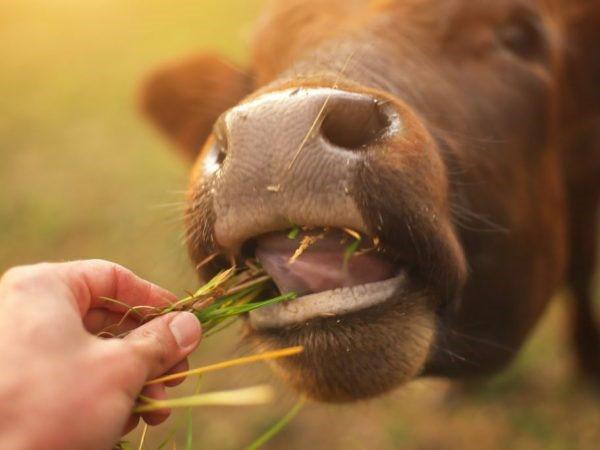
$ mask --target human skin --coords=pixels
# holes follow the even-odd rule
[[[176,299],[173,294],[134,275],[131,271],[110,262],[95,260],[55,264],[47,263],[10,269],[0,280],[0,448],[30,450],[43,448],[67,450],[72,449],[109,450],[121,436],[135,427],[140,418],[131,413],[137,397],[141,394],[155,398],[165,398],[165,386],[143,388],[146,381],[169,372],[179,371],[187,367],[186,356],[195,349],[202,337],[198,320],[191,313],[171,313],[141,325],[132,319],[125,320],[114,332],[131,331],[124,339],[101,339],[95,335],[110,325],[118,324],[127,308],[102,299],[111,298],[131,306],[164,306]],[[158,424],[168,418],[169,410],[141,416],[150,425]]]

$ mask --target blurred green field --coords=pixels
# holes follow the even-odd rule
[[[0,6],[0,273],[12,265],[44,260],[64,260],[93,257],[114,260],[180,294],[196,285],[181,240],[180,208],[186,183],[186,166],[172,153],[166,143],[140,119],[135,110],[135,91],[143,74],[163,61],[202,49],[218,49],[240,63],[246,58],[246,41],[261,0],[50,0],[8,0]],[[266,447],[273,449],[580,449],[600,449],[600,397],[575,377],[567,343],[566,300],[558,299],[514,367],[490,382],[458,391],[439,381],[419,381],[398,392],[376,401],[344,406],[309,405],[294,423]],[[207,408],[196,411],[195,449],[241,449],[294,404],[294,394],[279,385],[280,399],[276,404],[258,408]],[[233,370],[206,377],[203,389],[231,388],[276,381],[266,367],[254,367],[248,370]],[[213,362],[242,352],[237,346],[236,329],[207,343],[196,354],[194,364]],[[151,449],[182,420],[178,414],[167,425],[150,430],[145,448]],[[183,448],[184,433],[178,432],[178,448]],[[139,430],[128,437],[136,444]],[[179,395],[190,387],[178,388]]]

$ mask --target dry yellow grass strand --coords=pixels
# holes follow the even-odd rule
[[[142,429],[142,434],[140,440],[139,447],[138,445],[138,450],[142,450],[144,445],[145,440],[148,429],[148,424],[144,424],[143,431]]]
[[[292,257],[288,261],[289,264],[293,264],[306,250],[320,239],[323,238],[323,235],[316,236],[304,236],[299,246],[296,250]]]
[[[276,359],[295,355],[301,353],[305,348],[301,346],[297,346],[279,350],[262,353],[245,357],[230,360],[182,372],[161,377],[147,382],[145,386],[157,384],[179,379],[192,375],[198,375],[227,368],[244,365],[256,362]]]
[[[357,240],[361,240],[362,239],[360,233],[359,233],[356,231],[349,228],[343,228],[342,230],[347,234]]]

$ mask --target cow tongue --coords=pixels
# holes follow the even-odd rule
[[[343,287],[350,287],[384,280],[394,277],[396,271],[393,265],[379,257],[374,252],[358,253],[353,255],[345,266],[344,257],[347,247],[353,242],[341,233],[329,232],[320,237],[315,243],[309,246],[296,260],[290,261],[301,243],[302,235],[297,239],[289,239],[284,233],[274,233],[261,238],[257,241],[256,256],[267,273],[271,276],[281,293],[295,292],[299,295],[316,293]]]

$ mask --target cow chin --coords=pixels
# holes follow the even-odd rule
[[[434,305],[438,303],[433,294],[426,290],[413,287],[406,287],[382,304],[341,316],[314,319],[308,322],[277,329],[256,329],[250,320],[246,321],[247,340],[254,345],[266,350],[273,350],[300,345],[304,347],[304,351],[299,355],[273,362],[273,367],[289,385],[308,397],[319,401],[339,403],[371,398],[385,393],[408,382],[420,373],[424,366],[435,336],[436,313]]]

